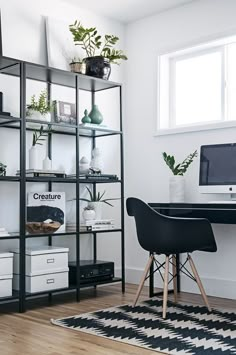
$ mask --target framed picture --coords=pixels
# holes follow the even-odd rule
[[[71,124],[76,124],[76,108],[75,104],[61,101],[54,101],[54,121],[58,123]]]

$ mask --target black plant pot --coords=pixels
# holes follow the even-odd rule
[[[84,59],[84,60],[86,64],[86,73],[84,74],[91,76],[108,80],[111,72],[111,66],[108,59],[103,57],[104,56],[96,56],[92,57],[88,57]]]

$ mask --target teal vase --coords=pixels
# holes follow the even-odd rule
[[[87,123],[91,123],[91,119],[88,115],[88,111],[87,108],[84,112],[84,117],[81,119],[82,123],[85,123],[83,124]]]
[[[91,119],[91,123],[96,124],[101,124],[102,120],[103,122],[103,117],[100,111],[99,110],[97,105],[93,105],[91,112],[90,111],[89,116]]]

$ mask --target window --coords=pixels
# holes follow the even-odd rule
[[[184,128],[198,129],[204,125],[210,128],[215,124],[221,127],[223,122],[229,122],[236,121],[236,37],[230,37],[224,39],[184,50],[159,56],[158,79],[158,130],[173,130]]]

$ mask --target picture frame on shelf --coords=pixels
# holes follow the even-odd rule
[[[54,106],[54,122],[59,123],[65,124],[69,124],[76,125],[76,105],[73,103],[66,102],[58,100],[54,100],[53,102]]]

